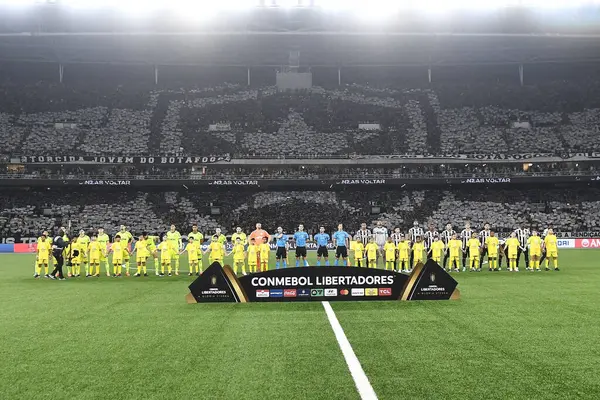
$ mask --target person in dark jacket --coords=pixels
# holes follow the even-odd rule
[[[56,279],[58,273],[58,280],[65,280],[62,269],[64,262],[64,257],[63,253],[64,249],[68,246],[68,237],[66,237],[65,231],[61,229],[58,234],[54,239],[52,249],[52,253],[56,260],[55,267],[50,276],[51,279]]]

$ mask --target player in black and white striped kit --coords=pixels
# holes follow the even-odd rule
[[[427,258],[428,259],[432,258],[431,257],[431,246],[433,242],[435,237],[439,235],[437,231],[433,225],[429,225],[429,229],[425,234],[424,239],[426,248]]]
[[[355,236],[358,236],[364,247],[365,246],[369,243],[369,242],[372,235],[371,231],[368,229],[366,223],[361,223],[361,228],[357,231]]]
[[[521,254],[524,254],[525,265],[527,270],[529,270],[529,254],[527,244],[528,246],[528,238],[531,236],[529,228],[518,228],[514,231],[519,242],[519,247],[517,255],[517,268],[520,261]]]
[[[400,230],[400,228],[395,228],[393,233],[390,236],[392,239],[396,248],[398,248],[398,244],[402,241],[403,241],[404,237]],[[398,261],[398,251],[396,251],[396,257],[394,265],[395,265],[395,270],[399,270]]]
[[[488,253],[486,243],[487,238],[490,237],[490,225],[487,223],[484,224],[484,229],[479,233],[479,237],[483,248],[482,253],[480,258],[480,262],[479,269],[481,269],[483,264],[483,260],[484,258],[487,254]]]
[[[447,264],[447,260],[449,256],[448,247],[448,243],[452,238],[452,236],[456,234],[455,230],[453,230],[452,226],[449,222],[446,226],[445,230],[441,233],[441,239],[446,247],[446,251],[444,257],[443,264],[443,268],[446,269]],[[455,267],[458,268],[458,266]]]
[[[413,244],[416,242],[416,238],[419,237],[423,237],[424,235],[424,231],[419,225],[418,221],[414,221],[413,226],[413,227],[409,229],[409,237],[411,244],[411,249]],[[412,251],[411,250],[410,257],[410,266],[414,266],[414,255]]]
[[[464,272],[466,269],[466,260],[470,257],[468,245],[468,241],[471,237],[473,233],[473,231],[470,226],[470,222],[466,222],[465,224],[465,228],[461,231],[460,236],[460,237],[462,241],[463,250],[462,263],[462,268]]]

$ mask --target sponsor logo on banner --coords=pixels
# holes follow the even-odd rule
[[[270,297],[282,297],[284,296],[284,292],[283,289],[271,289],[270,292]]]
[[[310,295],[310,290],[308,289],[298,289],[297,292],[297,297],[309,297]]]
[[[326,288],[324,292],[324,294],[326,297],[330,297],[337,296],[337,289],[333,288]]]
[[[323,295],[323,289],[311,289],[311,297],[322,297]]]
[[[337,184],[342,185],[382,185],[386,183],[386,179],[346,179],[338,182],[337,183]]]
[[[575,239],[575,248],[588,249],[599,249],[600,247],[600,238],[592,238],[586,239],[588,238],[584,239]],[[561,241],[560,239],[559,242]]]
[[[390,288],[379,288],[378,294],[380,295],[378,296],[391,296],[392,294],[392,289]]]
[[[494,184],[501,183],[509,183],[511,182],[511,178],[507,177],[505,178],[470,178],[462,180],[461,179],[461,183],[465,184],[480,183]]]
[[[268,298],[270,293],[269,294],[269,290],[264,290],[264,289],[262,290],[256,290],[256,297],[259,298]]]
[[[352,288],[351,291],[351,296],[364,296],[365,294],[365,289],[363,288]]]
[[[297,290],[295,289],[284,289],[284,297],[297,297]]]
[[[209,182],[209,185],[222,186],[258,186],[258,181],[256,180],[215,180]]]
[[[366,288],[365,291],[365,296],[378,296],[378,288]]]
[[[575,248],[575,239],[558,239],[557,242],[557,247],[560,248]]]
[[[340,295],[341,295],[345,296],[349,294],[349,293],[348,289],[344,289],[340,290]]]
[[[127,180],[87,180],[79,182],[79,185],[86,185],[107,186],[129,186],[131,185],[131,181]]]

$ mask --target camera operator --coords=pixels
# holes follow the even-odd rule
[[[55,268],[50,275],[50,279],[56,279],[56,275],[58,274],[58,280],[65,280],[62,269],[64,262],[64,257],[63,253],[65,249],[68,245],[69,240],[64,229],[62,228],[58,231],[58,235],[54,239],[52,248],[52,252],[57,262],[55,264]]]

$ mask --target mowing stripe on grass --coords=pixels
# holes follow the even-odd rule
[[[324,308],[339,345],[354,381],[360,396],[364,400],[377,400],[377,396],[366,375],[346,336],[329,302],[323,300],[322,304]]]

